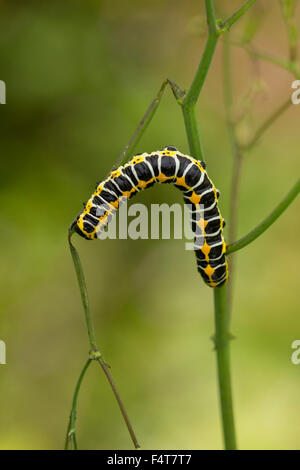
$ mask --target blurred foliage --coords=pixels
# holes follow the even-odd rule
[[[184,88],[188,86],[198,62],[205,39],[190,34],[188,24],[204,12],[200,1],[74,0],[2,1],[0,5],[0,47],[1,79],[7,83],[7,104],[0,107],[1,151],[1,304],[0,337],[7,343],[7,365],[0,367],[0,447],[4,449],[62,448],[74,385],[89,349],[79,294],[67,244],[67,228],[93,189],[96,181],[104,177],[123,148],[164,78],[170,76]],[[198,275],[193,253],[185,251],[183,241],[113,240],[90,243],[78,238],[75,242],[82,257],[97,329],[98,343],[108,361],[143,448],[220,448],[222,444],[216,383],[215,359],[210,338],[213,333],[212,294]],[[291,363],[291,342],[300,337],[299,298],[299,207],[296,202],[264,236],[238,255],[232,330],[237,337],[232,346],[234,394],[240,448],[299,448],[298,428],[299,404],[299,368]],[[300,168],[298,137],[300,107],[293,106],[246,158],[242,182],[239,235],[245,234],[268,213],[293,184]],[[101,371],[94,365],[88,372],[79,400],[78,437],[80,448],[131,448],[131,443],[111,392]],[[226,219],[232,161],[223,111],[220,43],[198,107],[209,172],[222,193],[221,207]],[[234,47],[235,103],[243,97],[253,81],[259,78],[268,84],[270,92],[254,101],[252,112],[254,128],[290,95],[292,76],[270,64],[262,64],[255,70],[244,52]],[[140,143],[138,151],[150,151],[172,143],[184,152],[188,151],[181,113],[168,91],[155,119]],[[254,39],[257,46],[283,56],[287,54],[286,37],[278,3],[264,0],[269,9]],[[138,202],[175,202],[181,200],[179,192],[168,187],[157,187],[140,195]],[[227,17],[241,3],[216,1],[216,10]],[[235,32],[253,34],[246,17],[235,28]]]

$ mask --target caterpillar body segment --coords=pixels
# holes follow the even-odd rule
[[[85,206],[83,211],[72,225],[77,233],[83,237],[90,240],[98,238],[117,210],[124,198],[129,199],[142,190],[150,187],[157,183],[171,183],[183,192],[184,203],[189,206],[192,228],[195,235],[194,244],[198,270],[207,285],[211,287],[217,287],[223,285],[228,280],[228,265],[226,257],[226,245],[223,235],[223,230],[225,222],[220,213],[218,206],[219,193],[207,174],[205,164],[187,155],[182,154],[174,147],[169,146],[160,151],[135,155],[130,162],[111,172],[107,179],[97,184],[95,191]]]

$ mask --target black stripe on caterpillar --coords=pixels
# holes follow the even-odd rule
[[[217,287],[223,285],[228,280],[228,265],[226,257],[226,244],[223,236],[224,220],[221,215],[218,206],[219,192],[207,175],[205,164],[187,155],[182,154],[174,147],[168,146],[162,150],[150,153],[145,153],[134,156],[131,161],[111,173],[106,180],[97,184],[95,191],[85,206],[83,211],[72,225],[77,233],[88,240],[96,239],[111,219],[124,197],[129,199],[141,190],[151,187],[156,183],[172,183],[183,192],[184,202],[189,205],[193,232],[195,233],[194,246],[197,262],[198,270],[207,285],[211,287]]]

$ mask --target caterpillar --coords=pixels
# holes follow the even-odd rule
[[[71,226],[79,235],[89,240],[96,239],[109,222],[124,198],[129,199],[140,191],[153,186],[156,182],[163,183],[172,183],[183,192],[184,203],[188,204],[191,217],[192,229],[195,235],[194,244],[198,270],[204,281],[209,287],[217,287],[223,285],[228,280],[228,265],[226,257],[226,243],[223,236],[223,230],[225,222],[218,208],[218,199],[220,194],[207,174],[205,163],[181,153],[173,146],[168,146],[162,150],[149,153],[143,153],[134,156],[131,161],[111,172],[106,180],[97,184],[95,191]]]

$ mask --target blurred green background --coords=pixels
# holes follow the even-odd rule
[[[62,449],[74,385],[88,352],[88,342],[77,284],[67,244],[67,228],[93,190],[96,181],[104,177],[123,148],[163,80],[168,76],[187,89],[198,64],[205,38],[197,30],[203,19],[203,3],[198,0],[176,1],[98,0],[0,1],[0,78],[7,84],[7,104],[0,107],[1,177],[0,193],[1,205],[1,298],[0,338],[7,344],[7,365],[0,365],[0,449]],[[211,338],[214,330],[212,291],[205,286],[197,272],[193,253],[185,251],[182,240],[111,240],[89,243],[77,236],[75,242],[83,261],[100,348],[109,363],[143,449],[205,449],[222,448],[215,360]],[[266,234],[238,254],[232,322],[232,368],[238,440],[241,449],[300,449],[300,367],[291,363],[291,342],[300,337],[299,294],[299,205],[297,200]],[[241,185],[239,232],[240,237],[258,223],[290,189],[299,173],[299,128],[300,106],[292,106],[246,157]],[[81,449],[125,449],[133,446],[103,373],[94,363],[88,372],[79,397],[78,440]],[[220,42],[199,103],[198,112],[209,174],[221,191],[221,210],[227,219],[232,160],[224,115],[222,84],[222,46]],[[241,128],[242,135],[250,133],[291,93],[292,75],[268,63],[252,64],[244,50],[233,48],[234,99],[237,104],[257,77],[265,83],[265,92],[259,95]],[[171,144],[188,153],[181,112],[168,90],[156,117],[136,150],[151,151]],[[287,41],[278,3],[262,0],[255,13],[262,23],[253,43],[260,49],[286,58]],[[133,202],[180,202],[180,192],[162,185],[142,194]],[[218,16],[228,17],[242,2],[215,0]],[[246,17],[235,26],[232,34],[242,34],[247,24]]]

